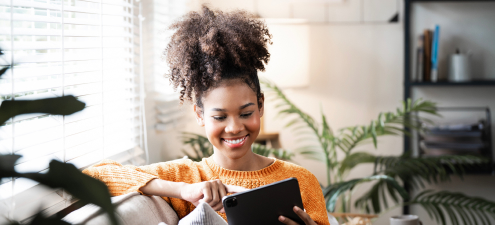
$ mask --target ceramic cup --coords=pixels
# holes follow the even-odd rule
[[[417,215],[402,215],[400,216],[394,216],[390,218],[390,225],[422,225],[422,224]]]
[[[453,54],[451,57],[450,66],[449,77],[449,81],[454,82],[463,82],[471,80],[470,73],[469,56],[464,54]]]

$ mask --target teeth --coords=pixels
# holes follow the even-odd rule
[[[226,142],[233,144],[237,144],[244,140],[244,138],[240,138],[242,139],[232,140],[227,140],[225,139]]]

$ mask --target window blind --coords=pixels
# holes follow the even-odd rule
[[[72,95],[86,103],[86,108],[82,111],[69,116],[59,116],[39,114],[30,114],[17,116],[0,127],[0,154],[19,154],[24,156],[17,162],[15,169],[20,172],[46,172],[49,162],[53,159],[74,164],[77,168],[84,168],[106,158],[113,158],[123,163],[144,164],[143,153],[143,108],[140,93],[140,34],[139,3],[128,0],[0,0],[0,46],[5,52],[5,63],[14,63],[13,68],[3,75],[0,81],[0,96],[2,101],[14,99],[20,100]],[[32,216],[41,207],[48,212],[70,205],[71,197],[62,191],[55,191],[45,188],[30,180],[20,178],[0,180],[0,211],[7,212],[9,218],[21,221]]]
[[[150,115],[149,121],[152,121],[156,130],[163,131],[169,131],[179,126],[183,117],[183,112],[180,107],[178,99],[179,95],[173,89],[165,75],[168,71],[168,67],[165,61],[163,53],[167,46],[174,31],[167,29],[171,24],[187,12],[187,1],[179,0],[143,0],[143,13],[146,17],[143,26],[144,30],[143,35],[146,41],[143,42],[144,56],[144,73],[146,77],[146,89],[151,92],[146,94],[151,97],[156,109],[153,112],[149,111]]]

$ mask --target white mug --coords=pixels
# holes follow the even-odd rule
[[[470,68],[469,59],[469,55],[457,53],[452,55],[451,58],[450,62],[449,81],[454,82],[463,82],[471,80]]]
[[[390,218],[390,225],[422,225],[422,223],[417,215],[402,215],[400,216],[394,216]]]

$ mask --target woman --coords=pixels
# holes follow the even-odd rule
[[[119,195],[138,190],[141,194],[162,196],[174,209],[181,219],[191,212],[200,201],[206,202],[226,220],[221,200],[228,193],[238,192],[261,186],[295,176],[299,182],[305,212],[294,206],[294,210],[306,224],[329,224],[326,212],[324,200],[320,186],[315,176],[305,169],[294,164],[254,154],[250,149],[260,130],[260,119],[263,114],[264,97],[261,92],[257,72],[264,69],[270,55],[267,49],[271,36],[263,22],[255,19],[243,11],[224,13],[220,11],[213,11],[204,6],[202,13],[191,12],[170,27],[176,30],[166,50],[167,61],[171,69],[170,80],[176,88],[180,87],[180,102],[195,100],[194,109],[198,125],[204,127],[208,138],[214,147],[214,154],[198,163],[185,159],[139,167],[131,166],[123,166],[108,159],[82,172],[106,182],[112,195]],[[298,224],[282,215],[278,219],[285,224]]]

